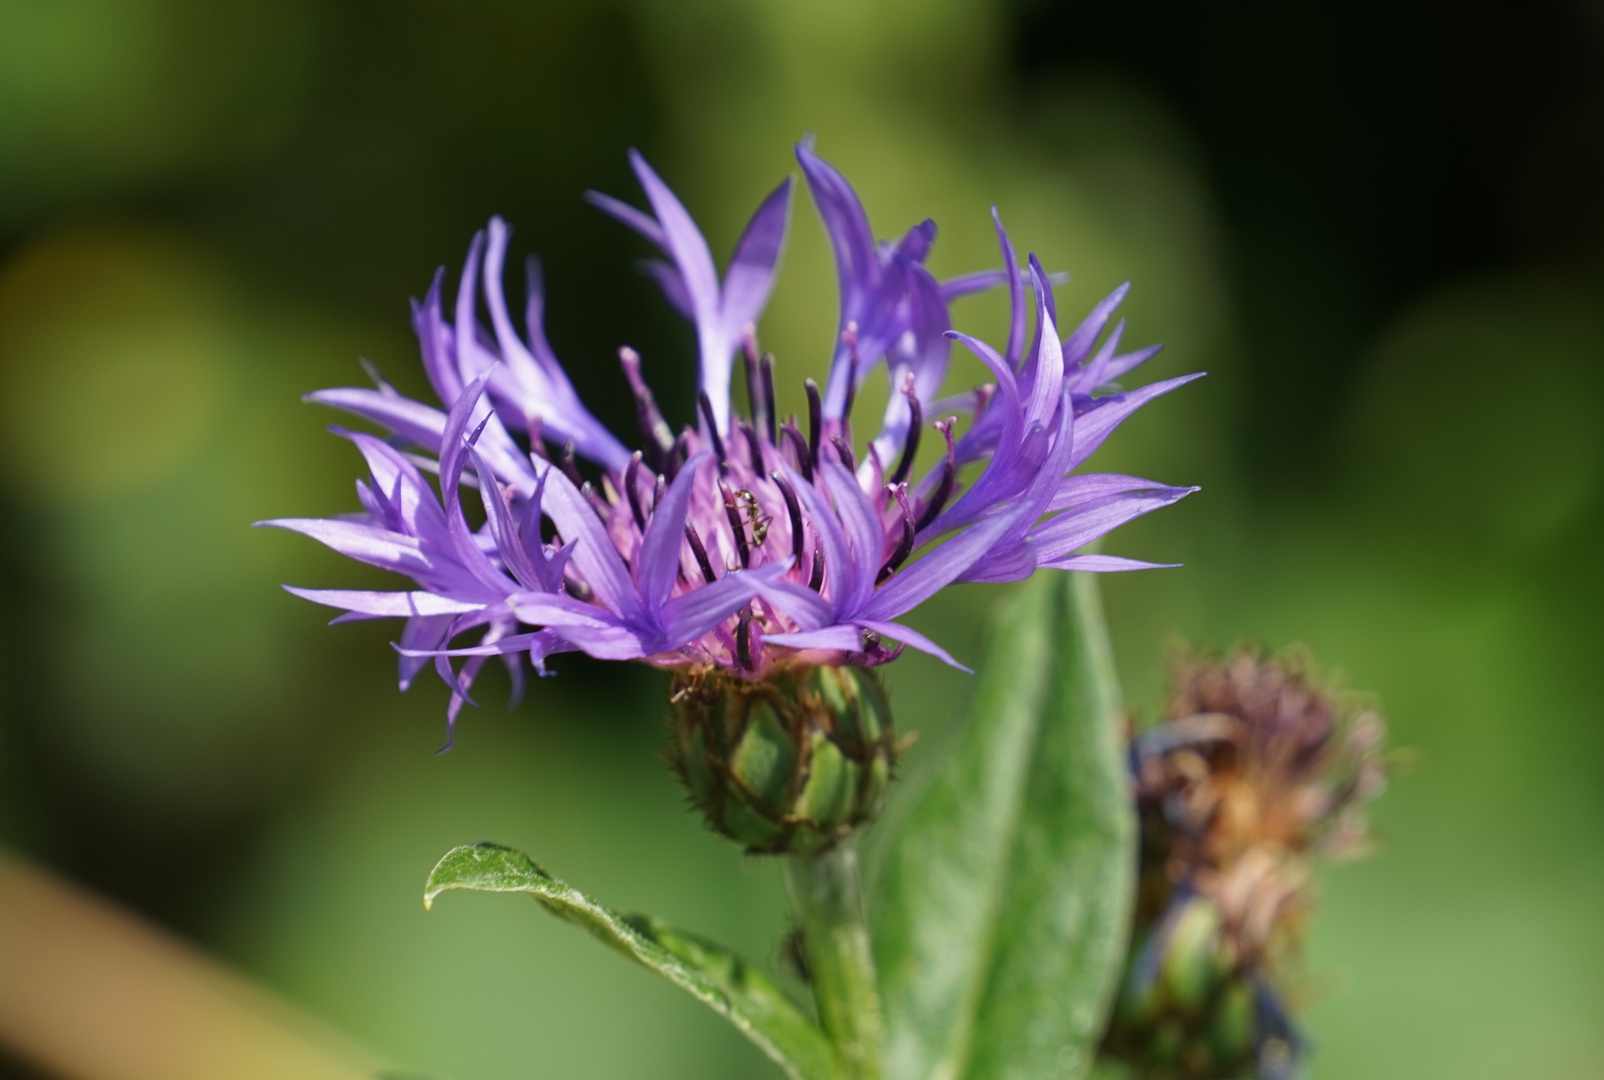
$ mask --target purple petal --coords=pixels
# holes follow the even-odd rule
[[[835,510],[851,549],[849,566],[840,569],[846,570],[843,593],[836,601],[845,619],[860,610],[868,599],[885,552],[885,533],[874,507],[852,474],[837,461],[825,461],[820,468],[835,505]],[[828,570],[834,574],[838,569],[831,565]]]
[[[601,627],[618,625],[616,617],[599,606],[577,600],[567,594],[534,591],[517,593],[508,598],[507,603],[519,620],[530,625],[570,627]]]
[[[762,586],[773,583],[787,568],[783,563],[775,563],[756,568],[729,573],[714,583],[702,585],[667,602],[662,609],[661,627],[664,640],[653,651],[668,651],[680,648],[710,631],[752,600]]]
[[[404,617],[454,615],[483,609],[486,604],[460,601],[425,591],[404,591],[398,592],[343,590],[314,590],[285,585],[284,589],[293,595],[320,604],[376,617]]]
[[[671,308],[688,321],[695,323],[695,313],[682,276],[677,268],[669,261],[654,259],[642,262],[642,269],[657,282]]]
[[[1087,459],[1125,419],[1146,403],[1204,375],[1200,372],[1151,384],[1134,391],[1095,400],[1092,408],[1084,412],[1077,418],[1075,450],[1071,467],[1077,467]]]
[[[378,424],[431,451],[437,451],[447,415],[443,411],[406,398],[367,388],[336,388],[317,391],[305,395],[304,400],[345,410]]]
[[[914,341],[912,353],[891,372],[892,385],[880,435],[873,442],[874,449],[889,468],[898,458],[906,441],[911,415],[906,395],[902,391],[902,383],[908,372],[914,377],[914,392],[923,409],[930,407],[945,378],[951,355],[951,340],[945,336],[952,325],[937,281],[923,266],[909,267],[909,325]]]
[[[1014,248],[1001,222],[997,208],[992,206],[992,215],[1005,268],[1003,272],[1008,286],[1010,306],[1010,323],[1006,349],[1004,355],[1010,370],[1017,370],[1022,356],[1026,323],[1026,313],[1022,281]]]
[[[414,301],[412,307],[414,329],[418,337],[426,375],[439,400],[443,402],[452,402],[460,394],[462,382],[456,363],[453,334],[442,316],[441,298],[444,276],[443,268],[437,271],[422,302]]]
[[[804,585],[793,582],[779,581],[759,587],[758,596],[793,619],[805,632],[829,625],[835,621],[835,606]],[[771,634],[765,640],[775,640]]]
[[[440,656],[455,657],[467,656],[474,657],[485,657],[525,651],[535,644],[541,632],[507,636],[468,647],[418,649],[396,644],[392,646],[402,657],[419,658]]]
[[[311,392],[303,398],[308,402],[332,406],[361,416],[434,453],[439,452],[447,414],[438,409],[382,391],[363,388],[338,388]],[[508,434],[499,420],[494,420],[486,429],[478,444],[499,477],[525,491],[533,489],[535,475],[525,456]]]
[[[668,486],[660,503],[654,507],[635,560],[637,579],[642,600],[648,612],[659,612],[673,590],[680,568],[680,554],[684,541],[687,512],[701,466],[712,459],[710,454],[703,452],[687,462]]]
[[[736,246],[725,275],[721,305],[721,313],[726,330],[734,341],[748,323],[755,322],[763,308],[771,291],[776,268],[784,243],[789,219],[792,182],[789,176],[765,199],[751,219]]]
[[[887,621],[867,621],[861,624],[881,635],[904,643],[936,657],[951,666],[969,674],[973,674],[973,670],[958,662],[939,646],[923,635],[901,624]]]
[[[1114,356],[1102,373],[1102,382],[1106,383],[1116,379],[1148,361],[1162,350],[1163,345],[1152,345],[1127,354]]]
[[[545,514],[551,518],[563,540],[576,544],[570,562],[601,604],[626,621],[635,624],[641,618],[643,610],[637,590],[609,534],[590,504],[561,471],[547,465],[543,473],[547,478],[544,505]]]
[[[440,469],[442,497],[452,549],[460,562],[487,590],[504,595],[514,590],[514,586],[489,559],[474,537],[466,522],[459,495],[461,473],[471,449],[465,438],[466,429],[476,414],[485,413],[479,425],[481,430],[491,418],[481,397],[493,371],[485,370],[467,386],[450,411],[442,438]]]
[[[407,534],[424,539],[437,538],[443,541],[446,536],[446,519],[434,492],[410,460],[383,441],[369,434],[339,431],[343,436],[351,440],[363,455],[369,467],[372,480],[371,492],[391,509]]]
[[[805,142],[796,146],[796,155],[829,236],[845,301],[848,287],[870,287],[879,279],[879,262],[872,232],[861,202],[844,176],[821,158]]]
[[[1095,306],[1078,327],[1063,341],[1063,351],[1066,363],[1072,366],[1081,364],[1089,354],[1093,345],[1111,316],[1129,292],[1130,283],[1126,282],[1118,287]]]
[[[855,575],[848,548],[847,537],[834,510],[816,488],[787,465],[781,466],[789,482],[799,498],[806,520],[814,526],[817,548],[823,552],[825,564],[825,579],[823,585],[826,600],[835,612],[844,611],[846,598],[852,591],[852,584]]]
[[[452,619],[450,615],[436,616],[422,616],[409,618],[403,628],[400,644],[403,648],[415,650],[435,650],[445,641]],[[418,674],[426,665],[426,658],[419,656],[407,656],[403,654],[399,660],[399,689],[404,692],[408,690]]]
[[[497,361],[478,341],[477,292],[481,261],[486,241],[485,231],[478,231],[473,237],[465,260],[459,285],[454,318],[454,341],[457,371],[464,381],[479,375]],[[443,403],[450,405],[455,402],[442,398]]]
[[[511,402],[517,413],[516,422],[524,422],[530,417],[537,417],[557,442],[572,440],[579,452],[611,469],[621,469],[628,459],[628,451],[584,407],[541,332],[531,336],[540,342],[538,353],[527,347],[514,330],[505,302],[502,285],[503,264],[509,233],[504,221],[499,216],[491,219],[483,272],[487,304],[504,365],[492,375],[492,393]],[[533,284],[538,291],[538,273]]]
[[[291,518],[269,520],[255,523],[257,527],[282,528],[308,536],[347,556],[372,565],[412,576],[429,573],[436,566],[414,538],[362,523],[335,519],[304,519]]]
[[[990,290],[1008,281],[1008,272],[1003,270],[992,270],[975,272],[954,277],[941,282],[940,288],[943,299],[948,302],[966,296]]]
[[[563,369],[549,343],[544,330],[544,312],[545,304],[542,263],[537,256],[530,254],[525,259],[526,287],[525,324],[531,353],[542,370],[551,373],[562,373]]]
[[[593,657],[604,660],[625,660],[640,659],[658,650],[645,648],[639,632],[627,627],[617,625],[600,627],[565,627],[560,632],[561,636],[575,647]]]
[[[498,553],[507,569],[524,588],[533,590],[542,588],[542,575],[534,563],[523,538],[519,534],[512,511],[504,492],[481,455],[475,449],[469,448],[470,458],[480,479],[481,499],[486,511],[487,519]]]
[[[894,619],[913,609],[960,576],[987,552],[1015,523],[1014,515],[999,515],[973,526],[929,551],[912,564],[903,568],[881,587],[861,610],[864,617],[876,619]]]
[[[726,433],[729,425],[729,389],[730,368],[735,341],[721,319],[719,282],[711,254],[703,237],[683,205],[636,151],[630,150],[630,161],[662,227],[665,247],[678,269],[695,318],[701,362],[701,386],[706,389],[713,408],[713,420],[720,433]]]
[[[1026,539],[1019,539],[999,546],[983,558],[977,561],[956,580],[965,583],[1005,583],[1019,581],[1029,577],[1038,566],[1038,552],[1035,544]]]
[[[631,229],[667,253],[670,249],[662,228],[653,217],[622,201],[597,191],[587,191],[584,196],[586,201]]]
[[[728,428],[728,405],[734,352],[747,327],[755,323],[770,295],[789,220],[791,181],[788,177],[768,196],[753,215],[736,246],[725,275],[716,328],[699,322],[701,353],[700,386],[714,406],[715,421],[722,432]]]
[[[1038,548],[1040,561],[1045,564],[1056,561],[1130,520],[1173,503],[1199,489],[1194,486],[1108,496],[1056,516],[1030,534]]]
[[[1133,491],[1156,489],[1166,486],[1154,481],[1127,475],[1104,473],[1070,475],[1060,481],[1053,497],[1047,508],[1048,513],[1060,511],[1106,496]]]
[[[1050,441],[1050,448],[1039,464],[1035,466],[1016,504],[1020,507],[1015,517],[1015,526],[1008,536],[1010,540],[1022,539],[1025,533],[1047,510],[1063,476],[1068,471],[1073,452],[1073,430],[1075,421],[1071,392],[1065,386],[1060,398],[1058,428]],[[1051,339],[1050,333],[1044,336]]]
[[[543,677],[549,674],[545,666],[545,660],[551,655],[578,650],[578,646],[564,638],[558,631],[549,629],[540,631],[534,634],[528,652],[530,662],[537,672]]]
[[[1100,554],[1082,554],[1069,556],[1043,564],[1043,568],[1066,570],[1078,570],[1096,572],[1117,572],[1146,569],[1169,568],[1177,568],[1183,564],[1162,564]]]
[[[1052,285],[1052,276],[1047,274],[1038,257],[1033,252],[1028,259],[1031,270],[1032,287],[1038,294],[1052,323],[1056,326],[1059,322]]]
[[[1031,375],[1030,389],[1024,404],[1026,424],[1050,424],[1063,392],[1063,380],[1065,361],[1051,315],[1045,304],[1045,285],[1033,259],[1031,269],[1037,296],[1037,319],[1042,332],[1029,368]]]
[[[1120,319],[1109,333],[1095,355],[1076,372],[1070,381],[1076,391],[1085,395],[1090,395],[1107,382],[1109,377],[1106,373],[1116,353],[1126,328],[1126,320]]]
[[[801,632],[765,635],[765,642],[798,649],[827,649],[843,651],[858,651],[862,649],[861,633],[856,627],[847,625],[836,625],[821,629]]]
[[[677,266],[684,279],[687,292],[699,322],[714,317],[718,309],[719,291],[718,278],[711,254],[703,237],[685,207],[637,151],[631,150],[629,157],[631,165],[652,207],[663,236],[663,246]]]
[[[909,229],[902,239],[895,244],[894,254],[913,263],[922,264],[932,247],[937,234],[937,226],[934,220],[927,218]]]
[[[1018,389],[1012,372],[1003,357],[987,344],[975,338],[954,331],[949,334],[983,360],[996,376],[997,393],[988,407],[983,421],[998,415],[1001,427],[996,436],[996,449],[973,485],[966,491],[934,521],[920,532],[919,541],[959,528],[980,518],[1017,486],[1012,477],[1013,467],[1023,447],[1022,433],[1023,419]],[[970,442],[972,431],[959,442],[959,459],[964,460],[964,444]]]

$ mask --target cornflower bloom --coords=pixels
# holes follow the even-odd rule
[[[510,233],[499,217],[472,241],[448,319],[441,272],[412,314],[437,405],[407,399],[375,374],[376,387],[319,390],[309,400],[344,409],[388,431],[387,437],[345,432],[366,458],[371,478],[357,485],[363,512],[346,518],[264,521],[307,534],[351,557],[411,577],[408,591],[289,590],[346,612],[335,621],[401,616],[401,688],[432,660],[450,689],[453,722],[484,662],[502,656],[521,686],[516,654],[527,654],[538,672],[551,654],[577,650],[605,660],[637,659],[678,672],[677,694],[727,683],[757,685],[812,668],[874,667],[911,646],[957,664],[939,645],[897,621],[949,583],[1018,581],[1039,568],[1115,571],[1153,565],[1077,550],[1121,524],[1195,491],[1111,473],[1074,473],[1128,415],[1194,375],[1122,393],[1112,383],[1158,351],[1119,352],[1124,323],[1103,334],[1126,289],[1117,289],[1062,340],[1049,279],[1033,255],[1022,270],[999,220],[1003,268],[940,283],[924,265],[936,231],[927,219],[893,243],[878,243],[853,188],[805,143],[795,153],[832,243],[840,281],[841,331],[825,388],[807,381],[808,416],[778,416],[773,357],[760,354],[753,329],[769,295],[789,223],[792,181],[781,182],[753,214],[722,276],[687,210],[637,153],[630,157],[650,210],[592,193],[591,202],[647,239],[663,256],[648,267],[670,304],[694,325],[699,349],[698,423],[675,432],[662,415],[633,350],[619,351],[641,428],[640,449],[631,451],[583,406],[545,336],[540,265],[530,259],[522,335],[514,323],[502,285]],[[1010,336],[1001,351],[952,329],[948,306],[958,296],[1005,284],[1011,303]],[[854,440],[853,404],[860,386],[882,365],[893,390],[878,433],[864,444]],[[938,399],[955,340],[989,366],[995,381],[957,397]],[[913,466],[927,427],[945,442],[945,453],[919,476]],[[729,400],[735,364],[744,364],[750,410],[739,416]],[[462,488],[477,488],[486,520],[475,529],[462,508]],[[439,496],[424,475],[438,474]]]

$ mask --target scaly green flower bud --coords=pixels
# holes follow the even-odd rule
[[[677,671],[670,692],[675,711],[669,754],[672,766],[713,829],[744,845],[750,853],[810,853],[823,851],[875,817],[882,803],[895,759],[895,730],[884,690],[870,668],[797,665],[774,669],[761,683],[742,680],[713,667]]]

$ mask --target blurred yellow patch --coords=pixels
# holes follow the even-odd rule
[[[57,233],[23,249],[0,270],[0,479],[10,488],[46,502],[65,503],[123,495],[162,479],[195,451],[219,418],[238,340],[230,331],[229,303],[215,267],[174,240],[153,233],[100,228]]]

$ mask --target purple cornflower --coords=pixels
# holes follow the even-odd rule
[[[543,673],[546,656],[567,650],[758,680],[784,664],[880,664],[910,645],[957,664],[941,647],[896,621],[950,583],[1022,580],[1039,567],[1109,571],[1157,565],[1076,550],[1123,523],[1195,491],[1113,473],[1072,474],[1122,421],[1142,405],[1197,375],[1119,393],[1112,382],[1153,355],[1157,347],[1119,354],[1124,322],[1103,333],[1127,287],[1118,288],[1061,341],[1050,281],[1033,255],[1022,272],[999,219],[996,226],[1005,269],[939,283],[923,265],[936,231],[927,219],[894,243],[877,243],[857,196],[842,176],[803,143],[796,153],[834,248],[841,286],[841,333],[824,390],[808,380],[808,417],[780,419],[775,407],[773,357],[758,354],[754,328],[772,285],[791,210],[789,178],[760,204],[720,279],[703,237],[677,198],[637,153],[630,156],[651,213],[596,193],[589,200],[655,244],[665,258],[648,266],[672,306],[695,325],[700,353],[699,424],[675,433],[660,413],[632,349],[619,354],[635,396],[643,447],[632,453],[584,408],[546,339],[539,263],[529,260],[524,337],[514,326],[501,285],[509,231],[498,217],[470,245],[450,322],[443,313],[442,270],[412,314],[428,376],[443,409],[408,399],[378,377],[376,389],[331,389],[308,395],[388,429],[389,438],[346,432],[366,458],[371,479],[357,483],[363,513],[336,519],[282,519],[262,523],[300,531],[356,559],[410,576],[417,588],[392,592],[293,589],[296,595],[346,611],[336,621],[405,616],[400,643],[402,689],[431,658],[452,691],[452,720],[486,659],[501,655],[521,688],[518,652]],[[1011,301],[1010,335],[1002,352],[952,329],[948,305],[955,297],[1006,283]],[[893,391],[878,434],[864,445],[854,439],[851,410],[858,387],[883,362]],[[996,381],[956,397],[937,399],[954,340],[979,355]],[[912,471],[926,423],[945,441],[945,454],[921,476]],[[735,362],[745,364],[750,415],[734,415],[729,390]],[[486,523],[471,527],[461,504],[462,487],[478,488]],[[452,648],[459,636],[480,629],[477,643]],[[587,481],[575,456],[595,467]],[[440,496],[424,477],[437,472]]]

